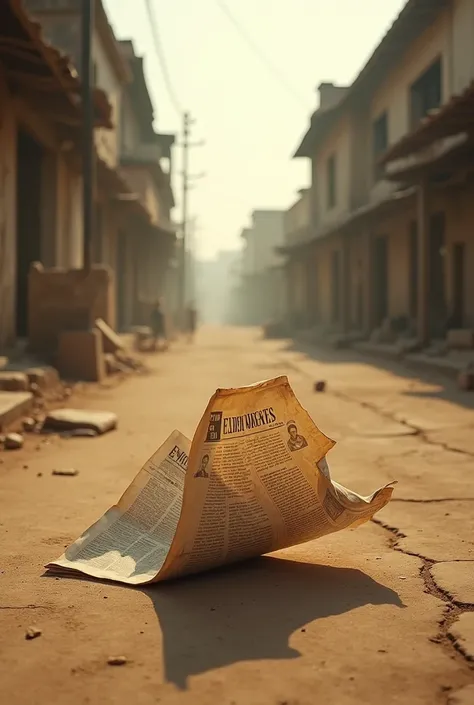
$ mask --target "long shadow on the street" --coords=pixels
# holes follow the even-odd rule
[[[454,380],[434,371],[411,368],[408,362],[400,362],[380,357],[366,355],[350,348],[342,350],[338,350],[320,347],[296,340],[282,341],[282,349],[301,354],[316,362],[336,364],[347,364],[354,363],[384,370],[398,377],[409,380],[417,381],[436,387],[428,392],[407,390],[401,392],[403,395],[422,398],[444,400],[474,410],[474,395],[458,389]]]
[[[292,634],[314,620],[345,613],[368,604],[404,607],[397,593],[377,582],[359,570],[304,563],[269,557],[265,557],[232,567],[151,588],[145,590],[155,608],[163,635],[163,654],[166,679],[184,690],[190,676],[238,662],[260,659],[283,659],[298,658],[300,653],[288,645]]]

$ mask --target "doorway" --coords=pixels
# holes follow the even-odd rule
[[[466,251],[465,243],[459,242],[453,244],[452,257],[452,271],[453,293],[453,301],[452,318],[450,322],[451,327],[456,328],[462,328],[464,324],[465,313],[464,309],[466,280],[465,282],[466,268],[465,269]]]
[[[373,245],[373,298],[372,302],[375,327],[380,327],[388,315],[388,251],[387,240],[385,236],[379,236],[374,238]]]
[[[16,250],[17,261],[16,284],[16,335],[21,338],[28,336],[28,280],[30,267],[33,262],[41,260],[41,191],[43,156],[43,149],[29,133],[19,128],[17,135],[17,182],[16,186],[17,202],[17,227]]]
[[[429,319],[430,337],[436,339],[444,338],[446,333],[447,317],[446,294],[445,265],[445,214],[441,212],[433,215],[430,220],[429,261]]]

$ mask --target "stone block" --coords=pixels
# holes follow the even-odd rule
[[[33,405],[33,394],[26,392],[0,392],[0,430],[4,430],[6,427],[15,422],[30,411]]]
[[[33,263],[30,270],[28,284],[28,327],[29,349],[51,360],[57,351],[59,342],[59,336],[62,331],[73,330],[82,331],[91,329],[96,319],[101,318],[114,326],[115,310],[115,289],[113,272],[105,266],[95,266],[87,273],[82,270],[44,269],[40,263]]]
[[[470,329],[453,329],[448,331],[447,336],[447,344],[450,349],[474,349],[474,330]]]
[[[65,331],[59,334],[59,349],[57,363],[61,376],[65,378],[93,382],[101,382],[106,376],[104,357],[101,332],[95,329],[88,331]]]
[[[2,371],[0,374],[0,391],[8,391],[13,392],[28,391],[29,387],[29,381],[27,375],[21,372],[8,372]]]

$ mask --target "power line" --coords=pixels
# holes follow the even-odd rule
[[[166,87],[171,101],[176,111],[182,116],[183,110],[182,105],[178,98],[172,82],[165,55],[156,19],[153,12],[151,0],[145,0],[145,4],[150,24],[151,31],[155,49],[160,65]]]
[[[306,108],[308,107],[307,103],[283,74],[269,59],[263,52],[258,45],[248,33],[244,27],[232,12],[224,0],[215,0],[217,5],[226,16],[229,21],[234,27],[237,32],[256,56],[274,77],[292,96],[298,103]]]

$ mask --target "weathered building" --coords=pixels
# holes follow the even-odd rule
[[[120,135],[121,101],[124,87],[132,78],[128,64],[124,58],[109,22],[101,0],[97,0],[95,24],[92,46],[93,74],[95,86],[104,91],[112,108],[113,130],[97,130],[95,136],[97,159],[97,181],[92,250],[92,258],[95,263],[109,266],[110,270],[114,271],[117,257],[118,223],[116,203],[119,197],[130,192],[130,188],[118,174]],[[81,62],[81,0],[26,0],[25,5],[35,18],[40,21],[45,35],[50,43],[69,56],[76,69],[80,72]],[[110,322],[114,326],[116,317],[113,311]],[[80,266],[82,262],[75,263]]]
[[[68,59],[48,44],[41,34],[40,27],[31,20],[18,0],[5,0],[0,6],[0,348],[12,345],[18,337],[26,337],[29,331],[29,272],[33,262],[41,262],[48,267],[75,267],[82,257],[81,176],[78,162],[81,116],[78,78]],[[97,125],[110,129],[110,107],[103,93],[95,91]]]
[[[175,234],[171,216],[174,200],[171,185],[171,171],[172,165],[171,150],[175,136],[156,134],[153,125],[155,116],[144,73],[143,58],[136,56],[132,41],[122,41],[121,50],[130,67],[132,80],[125,89],[122,101],[120,156],[121,171],[132,188],[143,208],[142,213],[130,213],[127,219],[122,222],[119,234],[120,239],[119,258],[117,262],[117,291],[119,307],[119,327],[126,328],[132,323],[147,323],[150,307],[167,293],[167,280],[170,263],[174,254]],[[173,303],[167,302],[171,308]]]
[[[251,227],[243,230],[241,236],[244,241],[241,269],[242,289],[241,288],[243,322],[254,325],[264,324],[280,319],[284,314],[284,308],[286,297],[285,282],[283,270],[283,260],[277,249],[284,244],[284,212],[277,210],[255,210],[252,214],[252,220]]]
[[[470,143],[473,128],[469,113],[462,118],[458,100],[470,101],[465,93],[474,78],[474,53],[471,46],[474,27],[474,0],[409,0],[352,85],[335,97],[339,100],[326,107],[322,103],[295,155],[312,159],[311,220],[304,246],[307,258],[316,263],[306,271],[306,292],[313,286],[304,303],[305,321],[345,335],[371,335],[377,330],[377,339],[395,339],[399,334],[420,344],[444,337],[451,327],[474,327],[473,291],[474,245],[472,234],[472,179]],[[287,243],[288,273],[301,255],[302,245]]]

